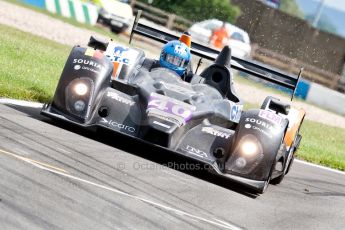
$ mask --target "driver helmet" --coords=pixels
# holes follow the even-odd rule
[[[161,66],[169,69],[175,72],[180,76],[184,75],[191,58],[190,50],[189,48],[183,41],[179,40],[173,40],[164,45],[161,52],[159,61]]]

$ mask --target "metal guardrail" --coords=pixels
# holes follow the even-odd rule
[[[142,17],[143,17],[151,21],[161,25],[165,26],[169,29],[174,30],[181,31],[181,32],[185,31],[193,24],[192,21],[188,20],[184,18],[171,13],[167,13],[167,12],[157,8],[153,7],[150,5],[134,0],[131,1],[131,6],[135,14],[136,14],[138,10],[142,10]]]

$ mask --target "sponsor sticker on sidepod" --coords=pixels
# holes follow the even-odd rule
[[[225,139],[229,139],[231,135],[231,134],[220,131],[212,127],[202,127],[202,132],[218,137],[224,138]]]
[[[231,107],[230,108],[230,120],[234,122],[238,123],[240,119],[243,106],[242,105],[238,105],[234,103],[229,101]]]
[[[132,49],[131,48],[112,42],[109,44],[105,53],[112,62],[117,62],[129,65],[132,65],[134,61],[138,58],[139,54],[138,50]]]
[[[133,133],[136,131],[134,127],[128,126],[117,122],[112,120],[108,120],[104,118],[102,118],[101,123],[106,124],[115,128],[117,128],[121,130],[125,130],[130,132]]]
[[[254,118],[247,118],[246,117],[245,122],[255,124],[262,127],[267,129],[270,130],[274,130],[274,127],[270,124],[262,120],[261,120]]]
[[[269,121],[273,123],[274,124],[280,125],[282,123],[283,119],[282,117],[272,112],[265,110],[260,110],[259,115],[259,117],[264,118],[264,119]]]
[[[107,92],[107,97],[111,98],[117,101],[126,105],[127,105],[131,106],[135,104],[135,102],[127,98],[121,96],[117,93],[113,92]]]
[[[107,47],[105,54],[110,60],[113,64],[114,68],[113,70],[112,77],[113,80],[125,75],[138,58],[140,54],[140,52],[138,51],[114,42],[110,42]]]
[[[81,59],[73,59],[74,68],[75,70],[79,70],[81,69],[91,71],[97,73],[103,70],[103,66],[100,64],[94,61],[80,58]]]
[[[244,127],[248,129],[253,129],[258,131],[266,135],[270,138],[272,138],[273,134],[275,134],[280,130],[278,129],[277,129],[272,125],[262,120],[254,118],[247,118],[246,117],[245,122],[247,122]]]
[[[208,157],[207,153],[201,150],[189,145],[188,145],[183,149],[181,150],[185,150],[183,151],[187,152],[191,154],[202,158],[206,158]]]

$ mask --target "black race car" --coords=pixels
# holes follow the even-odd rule
[[[280,183],[292,164],[295,152],[301,140],[299,130],[306,112],[268,96],[260,108],[243,111],[243,103],[236,95],[232,86],[232,68],[236,69],[295,91],[299,76],[290,76],[251,62],[231,57],[231,51],[227,46],[220,52],[195,43],[190,46],[192,54],[215,62],[198,74],[194,74],[188,82],[182,80],[176,73],[164,68],[153,68],[154,60],[145,57],[144,51],[136,48],[131,48],[112,42],[104,42],[91,37],[89,44],[90,48],[75,46],[67,60],[52,102],[44,106],[41,113],[56,120],[62,120],[83,127],[102,127],[172,151],[210,166],[214,173],[251,187],[260,193],[264,192],[269,183]],[[135,33],[163,43],[179,38],[175,36],[139,23],[137,17],[132,30],[130,41]]]

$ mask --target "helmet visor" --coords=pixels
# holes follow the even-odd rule
[[[184,59],[180,57],[169,54],[166,54],[165,57],[165,61],[178,67],[184,67],[186,63],[185,64],[185,59]]]

